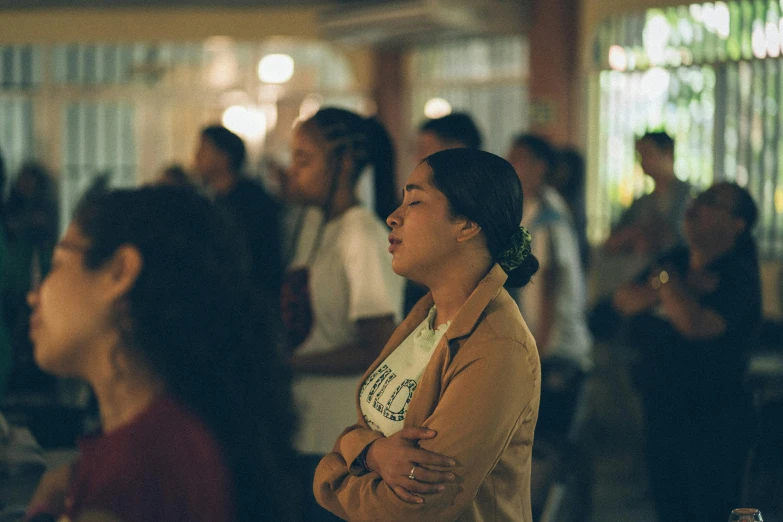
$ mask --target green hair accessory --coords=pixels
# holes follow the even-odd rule
[[[524,226],[520,226],[514,233],[511,238],[511,245],[498,256],[497,262],[507,274],[512,271],[522,264],[525,259],[531,254],[531,236],[529,232]]]

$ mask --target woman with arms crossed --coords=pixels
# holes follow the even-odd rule
[[[530,235],[521,227],[522,187],[510,163],[492,154],[470,149],[452,149],[430,155],[412,172],[405,185],[403,203],[386,221],[393,228],[389,238],[394,272],[427,286],[430,291],[413,309],[364,376],[358,394],[358,424],[346,429],[317,469],[314,486],[316,497],[324,507],[347,520],[464,521],[531,521],[530,490],[531,450],[539,403],[540,369],[536,345],[515,303],[503,286],[524,286],[539,266],[530,252]]]

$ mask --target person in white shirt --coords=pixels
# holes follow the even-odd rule
[[[387,251],[388,229],[379,216],[386,217],[396,206],[394,184],[395,162],[394,150],[387,132],[375,119],[362,117],[344,109],[325,108],[295,127],[292,142],[292,163],[288,172],[287,195],[296,204],[317,206],[324,218],[315,234],[301,234],[293,240],[295,250],[284,280],[281,305],[291,353],[291,364],[294,374],[294,396],[300,414],[300,424],[294,445],[302,457],[303,487],[309,499],[304,520],[334,520],[333,516],[315,503],[312,493],[313,472],[321,457],[332,450],[333,443],[344,428],[355,421],[354,394],[362,373],[375,360],[400,319],[402,309],[403,279],[394,274]],[[355,190],[357,182],[367,167],[373,167],[376,213],[360,205]]]
[[[533,283],[514,296],[536,340],[542,365],[542,383],[541,406],[537,434],[559,435],[567,431],[573,414],[578,391],[585,375],[592,367],[591,351],[592,339],[586,322],[586,291],[577,237],[568,206],[555,189],[545,184],[546,175],[555,167],[556,154],[551,145],[538,135],[522,134],[515,139],[509,153],[509,161],[514,167],[524,187],[524,208],[522,225],[529,229],[533,238],[532,249],[540,264],[540,271]]]

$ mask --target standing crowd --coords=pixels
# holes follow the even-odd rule
[[[694,188],[674,175],[674,141],[663,132],[646,133],[636,143],[642,167],[656,187],[626,210],[605,244],[591,252],[587,239],[584,163],[578,151],[558,149],[540,135],[521,134],[512,141],[506,159],[482,150],[481,133],[469,115],[457,113],[424,122],[418,129],[417,165],[398,188],[395,146],[380,121],[344,109],[324,108],[293,127],[290,160],[277,198],[247,174],[243,139],[220,125],[201,129],[192,174],[176,166],[166,169],[154,185],[120,191],[97,186],[86,193],[61,238],[53,181],[41,167],[29,164],[19,174],[2,209],[3,322],[0,329],[0,387],[53,386],[55,375],[88,382],[101,425],[79,441],[79,458],[44,475],[28,509],[27,520],[219,521],[230,520],[342,520],[533,521],[545,503],[535,488],[536,449],[563,440],[571,428],[593,364],[591,323],[605,313],[625,317],[639,356],[633,373],[644,406],[650,486],[661,518],[718,519],[740,503],[741,473],[751,441],[742,428],[752,409],[742,382],[750,337],[761,316],[758,262],[752,231],[758,212],[748,193],[736,184],[718,183],[692,199]],[[587,321],[587,267],[625,266]],[[370,171],[374,183],[371,207],[360,200],[356,187]]]

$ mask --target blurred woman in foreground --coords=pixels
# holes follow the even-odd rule
[[[175,521],[290,520],[289,439],[294,426],[287,377],[248,282],[248,265],[212,204],[188,188],[149,187],[89,194],[78,207],[74,219],[55,249],[52,270],[39,288],[29,294],[28,301],[33,310],[30,333],[38,366],[52,374],[84,378],[93,388],[99,405],[102,430],[80,441],[80,456],[75,463],[45,474],[29,508],[28,520],[42,513],[67,516],[72,520]]]

